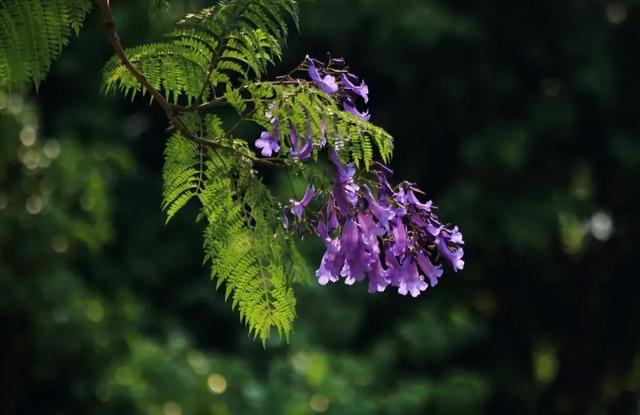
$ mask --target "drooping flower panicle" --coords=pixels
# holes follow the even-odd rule
[[[444,258],[455,271],[463,268],[463,238],[457,227],[444,226],[438,219],[432,202],[421,203],[415,194],[418,190],[413,183],[403,182],[393,191],[386,178],[390,173],[388,168],[378,172],[378,197],[367,187],[360,187],[353,180],[353,165],[343,165],[334,152],[331,156],[335,172],[334,186],[328,197],[327,213],[318,219],[317,232],[325,242],[327,248],[316,274],[321,284],[339,281],[342,277],[348,285],[369,278],[369,292],[380,292],[390,285],[397,288],[400,294],[416,297],[430,285],[435,287],[443,272],[442,265],[437,264],[437,259]],[[336,218],[332,224],[326,220],[332,217]]]
[[[376,179],[366,184],[359,184],[356,166],[352,163],[344,163],[340,158],[341,143],[338,139],[328,143],[326,125],[323,119],[320,128],[320,137],[314,140],[309,118],[306,131],[301,132],[289,123],[289,158],[300,161],[309,160],[313,155],[314,148],[327,149],[333,172],[333,184],[328,190],[317,190],[310,185],[301,201],[291,199],[283,209],[283,226],[288,230],[293,219],[300,234],[311,229],[321,238],[326,248],[316,275],[321,286],[342,280],[349,285],[368,279],[369,293],[381,292],[391,285],[401,294],[417,297],[429,287],[435,287],[443,273],[443,263],[448,264],[455,272],[464,268],[464,241],[458,227],[441,223],[435,213],[437,209],[432,201],[422,202],[415,193],[423,193],[412,183],[406,181],[393,188],[389,182],[393,172],[382,164],[376,162],[372,172]],[[369,89],[365,82],[349,72],[343,59],[331,59],[325,64],[307,56],[303,65],[312,83],[336,102],[339,108],[365,121],[370,119],[369,111],[360,111],[355,104],[359,101],[368,102]],[[265,114],[271,125],[271,131],[264,131],[256,142],[263,156],[269,157],[280,152],[280,123],[269,111]],[[305,212],[313,199],[321,199],[327,204],[318,212]]]

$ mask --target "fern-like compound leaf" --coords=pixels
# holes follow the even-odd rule
[[[162,209],[166,212],[167,222],[182,208],[202,191],[204,183],[205,155],[206,150],[203,146],[187,140],[176,132],[168,141],[165,151],[165,160],[163,172],[163,196]]]
[[[209,99],[218,85],[244,82],[249,79],[259,79],[266,71],[268,66],[281,57],[281,48],[287,33],[287,18],[297,22],[297,2],[293,0],[228,0],[187,16],[178,23],[176,30],[169,34],[166,42],[140,46],[127,50],[130,60],[156,89],[163,93],[166,99],[175,102],[182,96],[189,104],[195,99]],[[144,90],[115,56],[105,67],[105,90],[116,89],[131,97]]]
[[[62,50],[68,43],[73,31],[77,35],[87,14],[91,7],[91,0],[1,0],[0,5],[0,88],[9,89],[23,86],[31,82],[38,88],[48,72],[53,61],[61,54]]]
[[[241,321],[249,327],[250,334],[261,340],[264,344],[273,330],[286,337],[290,333],[295,315],[295,299],[291,285],[296,273],[301,271],[301,259],[280,228],[268,190],[250,169],[237,170],[238,161],[223,153],[211,151],[209,155],[206,186],[199,196],[208,225],[204,235],[204,246],[207,261],[211,262],[211,274],[218,287],[225,285],[225,298],[230,299],[233,307],[238,309]],[[292,258],[292,252],[298,256]]]

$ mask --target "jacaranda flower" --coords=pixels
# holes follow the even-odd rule
[[[310,139],[306,138],[299,139],[298,134],[294,126],[292,124],[290,129],[291,149],[291,154],[292,158],[299,160],[305,160],[311,158],[313,148]]]
[[[280,148],[279,144],[279,140],[273,135],[267,131],[262,131],[260,138],[255,141],[256,147],[262,150],[261,154],[266,157],[269,157],[278,152]]]
[[[369,121],[370,119],[370,115],[368,111],[367,111],[363,113],[359,112],[354,106],[345,101],[344,103],[343,101],[343,108],[345,111],[350,113],[360,118],[365,121]]]
[[[343,165],[335,151],[331,151],[330,158],[334,166],[335,173],[334,186],[332,193],[332,195],[336,202],[338,208],[342,215],[346,215],[350,208],[357,204],[359,187],[354,180],[355,172],[355,168],[353,164]]]
[[[289,205],[285,206],[283,210],[283,225],[286,229],[289,228],[289,220],[288,215],[294,215],[299,222],[303,218],[305,209],[309,204],[313,198],[315,194],[315,189],[313,186],[309,186],[306,191],[302,199],[298,201],[291,199]]]
[[[308,72],[309,76],[319,88],[329,95],[333,95],[337,92],[339,88],[335,77],[331,75],[327,74],[321,74],[316,66],[316,63],[320,64],[321,63],[311,58],[307,55],[306,59],[308,66]]]
[[[280,139],[280,128],[278,120],[272,115],[271,111],[272,107],[269,105],[268,109],[265,113],[266,118],[269,120],[272,126],[272,133],[265,131],[262,132],[260,138],[255,141],[256,147],[262,150],[261,154],[266,157],[271,157],[275,153],[277,153],[280,149],[279,141]]]
[[[355,85],[354,82],[358,82],[357,76],[350,74],[343,74],[341,79],[343,87],[348,90],[363,98],[365,103],[369,102],[368,101],[368,96],[369,90],[367,85],[362,81],[359,85]]]

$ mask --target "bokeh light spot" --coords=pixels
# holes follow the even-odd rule
[[[102,383],[98,383],[95,388],[94,393],[96,397],[99,401],[106,402],[110,399],[112,394],[110,388],[106,385]]]
[[[14,115],[17,115],[21,113],[24,107],[24,100],[22,96],[18,95],[12,95],[9,99],[7,105],[8,112]]]
[[[209,371],[209,363],[206,357],[200,353],[196,352],[189,352],[187,359],[188,362],[193,369],[194,373],[203,375]]]
[[[56,235],[52,238],[51,243],[52,249],[57,253],[61,254],[65,253],[68,249],[68,242],[67,238],[62,235]]]
[[[606,16],[608,21],[613,24],[619,24],[626,20],[627,16],[627,9],[625,5],[618,3],[613,2],[608,4],[607,4],[605,12],[606,12]]]
[[[178,404],[174,402],[170,401],[166,402],[163,406],[163,411],[165,415],[181,415],[182,413],[182,407]]]
[[[124,366],[119,368],[118,368],[115,373],[115,379],[117,383],[124,386],[131,385],[133,382],[133,375],[131,371],[128,367]]]
[[[54,139],[51,139],[46,141],[43,146],[43,152],[46,157],[50,159],[54,159],[58,157],[61,151],[61,146],[59,141]]]
[[[23,153],[22,152],[21,160],[24,165],[27,169],[32,170],[36,169],[39,165],[40,160],[40,156],[37,150],[29,149]]]
[[[102,320],[104,316],[104,310],[101,304],[97,301],[93,300],[88,303],[86,311],[86,315],[88,319],[94,322],[98,322]]]
[[[590,221],[590,229],[593,236],[598,240],[602,241],[606,241],[610,238],[613,231],[613,221],[610,215],[606,213],[602,212],[596,212],[592,217]]]
[[[330,402],[327,396],[319,394],[314,394],[310,399],[309,405],[313,411],[318,413],[325,412],[329,407]]]
[[[96,204],[96,202],[95,198],[89,195],[84,195],[79,199],[79,203],[83,210],[87,211],[91,211],[95,208]]]
[[[25,204],[25,208],[28,213],[32,215],[36,215],[40,213],[42,209],[43,205],[43,203],[40,197],[38,196],[32,195],[27,199]]]
[[[227,383],[225,378],[219,374],[213,374],[208,377],[207,384],[211,392],[216,394],[220,394],[224,393],[227,387]]]
[[[547,383],[554,379],[557,373],[558,364],[556,354],[552,347],[544,346],[540,346],[534,352],[534,368],[536,379],[541,382]]]
[[[25,146],[29,147],[34,145],[36,141],[36,129],[31,126],[24,126],[21,131],[20,134],[20,140],[24,146]]]

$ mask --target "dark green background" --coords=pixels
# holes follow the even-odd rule
[[[298,319],[288,344],[272,341],[266,349],[251,339],[202,266],[201,224],[194,224],[195,208],[183,212],[167,227],[160,211],[161,165],[166,123],[159,108],[100,94],[100,69],[111,54],[95,10],[40,89],[40,95],[0,95],[0,411],[9,414],[311,414],[323,410],[328,414],[640,414],[640,285],[638,281],[640,209],[640,1],[612,3],[584,0],[507,1],[317,0],[303,7],[301,33],[292,33],[282,64],[273,73],[287,72],[307,54],[343,56],[370,86],[372,121],[395,135],[395,179],[416,181],[439,206],[442,219],[459,224],[466,238],[466,269],[458,274],[447,272],[439,286],[416,299],[402,297],[390,290],[380,295],[367,295],[365,285],[297,288]],[[130,46],[159,38],[172,18],[149,23],[146,2],[112,1],[124,45]],[[312,270],[319,261],[321,247],[310,241],[305,247]],[[175,16],[198,7],[197,2],[172,2]],[[605,220],[611,219],[611,235],[599,233]],[[268,174],[267,180],[279,189],[279,177]],[[36,144],[29,145],[32,127],[36,130]]]

